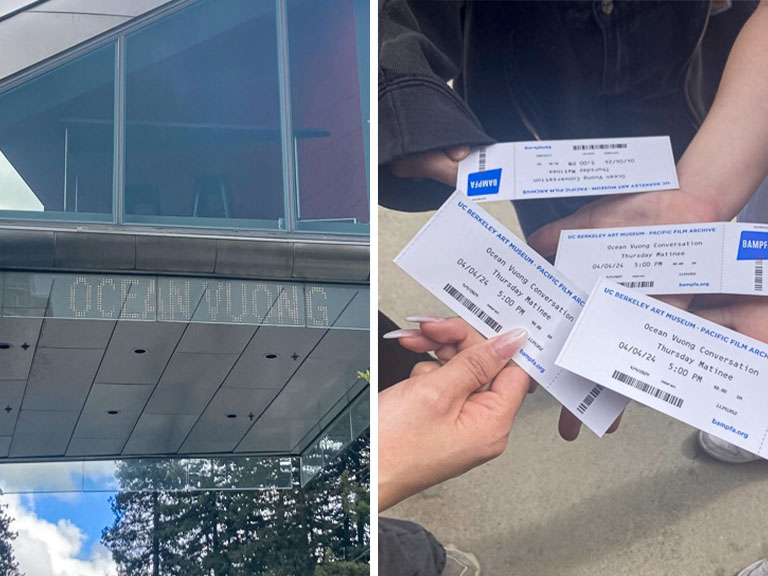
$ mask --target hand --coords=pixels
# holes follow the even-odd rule
[[[446,362],[463,350],[485,340],[483,336],[473,329],[470,325],[460,318],[443,318],[435,316],[414,316],[405,319],[409,321],[420,321],[420,328],[393,331],[384,337],[398,337],[402,346],[412,351],[421,353],[433,352],[441,362]],[[562,438],[569,441],[575,440],[579,435],[581,427],[581,421],[573,414],[563,407],[560,414],[558,425],[558,430]],[[615,432],[620,424],[620,415],[607,431],[609,434]],[[537,389],[537,383],[531,379],[528,392],[532,393]],[[421,369],[419,364],[415,369]]]
[[[768,343],[768,299],[764,296],[721,296],[701,296],[694,299],[691,306],[691,311],[704,318],[731,329],[761,341]]]
[[[446,363],[460,352],[477,344],[484,342],[486,338],[465,321],[458,317],[447,318],[430,315],[419,315],[405,318],[407,322],[418,322],[421,326],[417,329],[396,330],[383,336],[388,339],[398,338],[401,346],[413,352],[420,353],[433,353],[441,363]],[[529,391],[530,393],[534,392],[537,386],[537,382],[531,381]]]
[[[606,228],[614,227],[692,223],[714,221],[718,220],[721,210],[715,202],[708,201],[698,193],[681,190],[660,191],[636,194],[609,196],[588,204],[573,214],[544,226],[532,234],[528,239],[528,244],[543,256],[548,257],[556,252],[561,230],[571,229]],[[575,440],[579,435],[581,424],[578,418],[563,407],[559,421],[559,433],[565,440]],[[684,309],[690,304],[691,297],[685,295],[663,296],[660,300]],[[612,425],[606,433],[612,433],[617,430],[621,419],[621,415]]]
[[[508,362],[528,338],[524,330],[516,330],[495,338],[478,343],[458,353],[444,365],[437,363],[419,363],[410,378],[379,393],[379,511],[383,510],[412,495],[440,482],[459,475],[501,454],[505,448],[512,425],[528,388],[529,378],[519,367]],[[492,380],[490,390],[477,391]]]
[[[614,195],[602,198],[585,206],[568,216],[544,226],[532,234],[528,239],[528,244],[543,256],[548,257],[556,253],[561,230],[651,225],[678,224],[716,221],[720,219],[720,208],[713,202],[708,201],[699,194],[682,188],[678,190],[660,191],[637,194]]]
[[[390,163],[390,169],[393,175],[398,178],[424,179],[429,178],[452,187],[456,187],[458,170],[458,163],[469,155],[470,149],[467,145],[439,150],[425,152],[404,157]]]

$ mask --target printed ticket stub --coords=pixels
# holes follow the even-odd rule
[[[675,418],[762,456],[768,458],[766,439],[768,432],[768,345],[602,278],[595,286],[584,310],[577,320],[557,360],[557,365],[603,385]]]
[[[601,276],[646,294],[738,294],[755,295],[768,294],[764,281],[764,259],[768,259],[768,225],[723,222],[713,223],[561,231],[555,267],[575,281],[580,288],[589,291]]]
[[[524,327],[529,333],[528,342],[513,359],[535,380],[598,435],[603,434],[627,404],[626,399],[589,381],[569,373],[555,366],[554,361],[583,306],[586,295],[517,237],[457,190],[394,260],[398,265],[485,336],[492,337],[518,327]]]
[[[457,187],[476,202],[561,197],[603,195],[674,189],[679,188],[671,143],[668,136],[653,137],[538,141],[501,143],[476,149],[459,164]]]

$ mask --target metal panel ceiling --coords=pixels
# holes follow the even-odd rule
[[[14,430],[26,384],[26,380],[0,380],[0,436],[11,436]]]
[[[36,352],[22,406],[22,410],[69,410],[79,412],[83,405],[103,355],[103,349],[71,349],[41,348]]]
[[[256,332],[256,326],[219,324],[193,324],[188,327],[178,345],[177,352],[187,353],[240,354]]]
[[[139,455],[209,455],[274,453],[295,454],[299,440],[326,421],[330,409],[344,399],[356,380],[357,371],[368,367],[368,332],[363,330],[130,320],[47,318],[0,318],[0,341],[9,344],[0,348],[0,459],[61,460],[89,457],[110,458]]]
[[[42,348],[99,348],[104,349],[115,327],[115,322],[100,320],[84,320],[68,320],[44,321],[38,344]]]
[[[251,426],[255,418],[262,412],[277,393],[277,390],[221,389],[217,393],[202,415],[181,447],[180,452],[197,454],[231,452]]]
[[[156,388],[146,408],[146,412],[152,414],[194,414],[199,415],[211,399],[238,358],[237,354],[211,354],[175,353],[167,369]]]
[[[193,415],[150,414],[145,412],[141,417],[131,437],[123,451],[123,455],[174,454],[178,451],[181,444],[191,429],[197,417]]]
[[[120,439],[125,443],[133,429],[153,389],[151,385],[130,385],[96,384],[91,391],[85,404],[77,426],[74,433],[74,439],[96,439],[101,438]]]
[[[119,322],[113,334],[97,377],[98,383],[149,384],[156,384],[166,367],[173,351],[186,328],[186,324],[137,322]],[[143,350],[145,353],[136,353]]]
[[[282,328],[262,326],[258,331],[225,381],[224,386],[228,388],[281,388],[298,368],[324,334],[325,330],[308,328],[297,328],[289,330]]]
[[[368,368],[369,348],[368,338],[356,331],[332,330],[327,332],[321,341],[268,409],[255,424],[237,447],[236,451],[291,451],[310,429],[320,421],[357,380],[357,371]]]
[[[25,380],[28,378],[34,354],[34,347],[37,342],[43,320],[31,319],[1,318],[0,323],[0,342],[5,346],[10,345],[10,348],[1,350],[0,359],[0,379],[14,380],[19,379]]]
[[[79,413],[75,411],[53,411],[21,410],[11,445],[9,456],[14,457],[53,457],[63,455],[75,426]]]

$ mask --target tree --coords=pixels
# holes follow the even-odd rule
[[[0,507],[0,573],[4,576],[23,576],[19,569],[13,550],[13,540],[17,538],[17,533],[13,532],[11,528],[12,519],[7,512],[8,505],[3,503]],[[0,497],[2,492],[0,490]]]
[[[143,461],[126,461],[119,464],[117,476],[122,490],[110,500],[115,517],[114,524],[103,531],[102,540],[110,550],[121,574],[139,575],[240,576],[250,575],[303,576],[318,574],[353,576],[370,572],[367,562],[370,543],[369,464],[369,440],[367,432],[303,488],[298,483],[298,458],[292,461],[294,483],[290,489],[254,491],[227,490],[213,481],[214,490],[176,491],[167,489],[188,473],[192,477],[203,471],[188,469],[177,461],[170,460],[148,466]],[[275,472],[258,459],[236,465],[232,459],[209,460],[210,469],[200,487],[210,487],[211,478],[221,478],[231,485],[255,485],[253,480]]]

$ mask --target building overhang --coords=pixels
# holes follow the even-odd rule
[[[275,236],[256,238],[194,231],[187,234],[179,230],[127,231],[114,227],[100,231],[85,231],[74,228],[53,228],[0,225],[0,269],[119,272],[124,273],[154,273],[246,278],[368,283],[370,274],[370,249],[367,239],[300,239]]]
[[[306,449],[367,386],[358,374],[369,367],[369,288],[365,285],[308,282],[102,273],[23,272],[6,270],[0,273],[0,461],[49,461],[159,456],[170,457],[260,455],[297,455]]]

